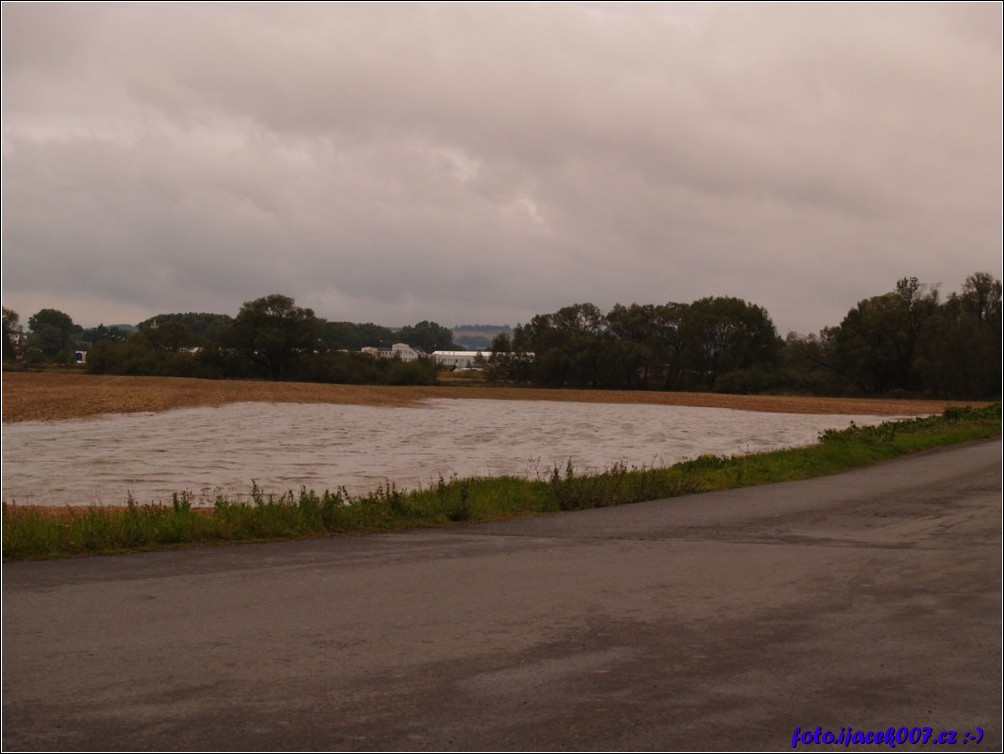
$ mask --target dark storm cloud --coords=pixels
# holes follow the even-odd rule
[[[999,4],[945,5],[413,5],[3,5],[4,301],[26,317],[43,306],[62,308],[80,322],[135,320],[163,311],[203,310],[234,313],[243,301],[278,290],[329,318],[400,324],[430,318],[448,324],[474,320],[514,323],[567,304],[689,301],[704,295],[736,295],[767,307],[782,332],[834,325],[858,299],[888,290],[905,274],[955,290],[967,274],[983,268],[1000,276],[1001,49]]]

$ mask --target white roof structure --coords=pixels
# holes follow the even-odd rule
[[[474,365],[479,354],[486,361],[490,355],[490,352],[480,351],[435,351],[429,356],[437,363],[445,366],[464,367],[469,367]]]

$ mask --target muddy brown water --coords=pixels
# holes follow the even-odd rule
[[[122,414],[89,419],[4,424],[2,491],[4,501],[32,505],[124,504],[130,495],[140,503],[169,501],[172,493],[188,491],[198,500],[209,501],[216,495],[247,496],[253,481],[268,494],[306,487],[320,491],[343,486],[354,495],[391,483],[401,490],[433,485],[439,478],[511,475],[547,478],[556,465],[563,473],[570,460],[577,473],[604,470],[616,462],[638,467],[667,465],[703,454],[742,454],[813,443],[823,429],[879,423],[890,417],[831,415],[777,414],[708,408],[556,402],[433,399],[415,407],[238,403],[215,408],[191,408],[158,413]]]

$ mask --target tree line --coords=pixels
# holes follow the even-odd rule
[[[87,350],[86,368],[90,373],[213,378],[245,378],[363,384],[430,384],[436,380],[436,367],[429,361],[403,362],[399,359],[379,359],[358,351],[365,346],[387,348],[400,341],[425,351],[457,349],[450,329],[428,320],[395,330],[370,323],[329,322],[317,317],[311,309],[297,306],[294,299],[278,293],[246,302],[236,316],[202,313],[164,314],[142,321],[133,332],[103,326],[87,329],[74,324],[68,314],[52,309],[44,309],[29,319],[26,343],[17,313],[4,308],[4,362],[18,361],[26,365],[72,362],[75,350]]]
[[[496,335],[484,368],[489,381],[555,387],[736,392],[787,392],[834,395],[926,394],[950,397],[1001,397],[1002,283],[985,271],[969,275],[961,289],[943,300],[937,287],[910,277],[899,280],[889,292],[860,301],[839,324],[808,336],[792,333],[782,340],[765,308],[734,297],[708,297],[689,303],[615,305],[608,313],[589,303],[570,305]],[[426,320],[395,331],[372,323],[327,322],[280,293],[246,302],[236,316],[203,313],[163,314],[140,323],[133,333],[114,327],[80,328],[63,311],[43,309],[28,320],[30,336],[25,344],[17,313],[3,309],[3,359],[28,364],[72,361],[74,349],[87,348],[87,370],[97,373],[389,384],[426,384],[436,381],[435,364],[374,358],[358,350],[367,346],[386,348],[399,341],[424,351],[460,350],[448,328]]]
[[[961,291],[941,300],[937,287],[921,283],[916,277],[902,278],[890,292],[860,301],[837,326],[825,328],[817,335],[803,336],[793,333],[782,340],[765,309],[734,297],[708,297],[689,303],[616,305],[605,314],[593,304],[576,304],[532,318],[530,322],[494,339],[486,370],[489,380],[558,387],[712,391],[739,393],[778,392],[837,395],[922,394],[963,397],[999,397],[1001,393],[1001,282],[982,272],[968,276]]]

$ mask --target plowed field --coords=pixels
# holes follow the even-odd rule
[[[948,405],[980,405],[984,403],[932,400],[909,400],[731,395],[706,393],[536,389],[468,385],[392,387],[148,377],[102,376],[73,373],[32,373],[4,372],[2,383],[2,422],[80,418],[109,413],[157,412],[186,407],[215,406],[236,402],[331,403],[382,406],[409,406],[430,398],[572,401],[606,403],[632,403],[724,408],[781,413],[911,415],[939,413]]]

